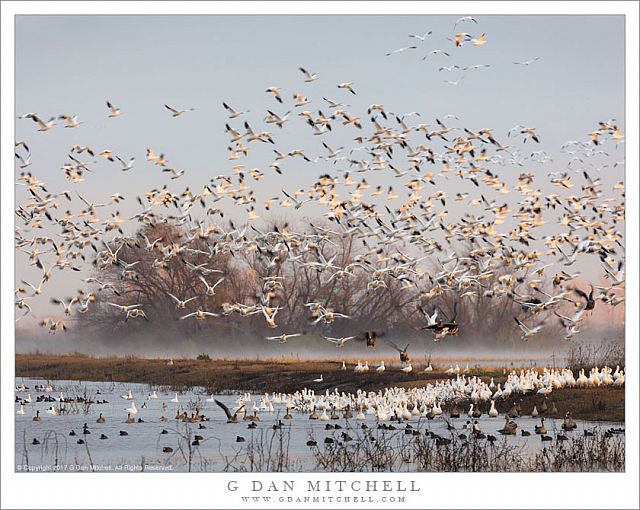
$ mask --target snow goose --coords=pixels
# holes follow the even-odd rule
[[[521,330],[522,332],[521,339],[526,341],[529,337],[533,336],[539,332],[543,328],[543,324],[541,323],[533,327],[528,327],[523,323],[516,317],[513,318]]]
[[[281,88],[279,87],[271,86],[273,87],[269,87],[266,91],[267,93],[271,93],[274,97],[279,103],[283,103],[282,99],[280,95]]]
[[[308,83],[314,81],[318,79],[318,77],[317,73],[312,73],[302,67],[298,67],[299,71],[305,76],[305,80],[304,81]]]
[[[250,111],[240,111],[235,109],[230,106],[225,102],[222,102],[222,104],[225,109],[229,114],[229,118],[231,119],[236,118],[240,116],[245,113],[247,113]]]
[[[116,107],[111,103],[107,100],[106,104],[109,110],[109,117],[112,118],[122,115],[120,108]]]
[[[187,112],[195,111],[194,110],[194,108],[183,109],[183,110],[178,109],[171,107],[166,104],[165,103],[164,107],[169,110],[172,114],[173,117],[177,117]]]
[[[351,92],[352,94],[356,95],[356,93],[353,89],[353,82],[344,82],[337,85],[338,88],[347,90]]]

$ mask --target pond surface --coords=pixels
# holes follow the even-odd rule
[[[308,413],[291,412],[294,419],[285,421],[281,431],[273,431],[272,426],[286,414],[285,404],[274,404],[274,412],[262,411],[258,413],[260,420],[256,429],[248,429],[249,422],[240,420],[238,424],[228,424],[224,412],[200,390],[196,389],[178,394],[168,390],[141,384],[65,381],[48,381],[20,377],[15,384],[28,386],[27,391],[15,391],[17,398],[26,399],[30,393],[32,402],[24,405],[24,415],[16,414],[15,459],[17,471],[140,471],[143,467],[147,471],[187,471],[191,460],[191,470],[221,471],[225,469],[268,469],[269,447],[274,458],[281,438],[290,462],[288,469],[308,471],[319,469],[307,441],[313,438],[322,450],[325,437],[339,438],[343,431],[355,438],[365,433],[361,428],[363,423],[378,434],[376,416],[368,413],[364,421],[343,419],[326,421],[308,419]],[[504,426],[504,417],[490,418],[485,413],[477,421],[483,433],[494,435],[525,453],[533,453],[544,446],[533,430],[539,419],[525,417],[517,418],[518,436],[502,436],[496,431]],[[402,436],[407,423],[422,433],[429,430],[445,437],[450,437],[445,419],[414,417],[407,422],[393,424],[399,431],[384,431],[389,435]],[[619,427],[625,424],[609,422],[593,422],[577,420],[578,428],[571,435],[582,435],[585,429]],[[186,423],[176,419],[177,414],[193,412],[197,405],[209,421]],[[60,391],[67,399],[85,395],[95,401],[105,400],[108,404],[59,403]],[[561,430],[562,420],[546,419],[545,424],[552,438]],[[231,409],[236,409],[239,395],[214,395]],[[456,433],[462,433],[468,417],[463,413],[460,418],[448,420],[456,429]],[[127,410],[134,401],[136,406],[135,423],[127,423]],[[324,430],[327,423],[341,425],[343,430]],[[36,397],[53,397],[56,402],[36,401]],[[35,385],[52,386],[52,391],[36,390]],[[202,437],[198,446],[190,446],[196,434]],[[54,416],[47,412],[52,406],[63,412]],[[521,437],[520,429],[532,432],[530,437]],[[158,398],[149,400],[147,395],[155,390]],[[135,400],[121,398],[130,391]],[[32,420],[38,410],[41,418],[40,422]],[[253,394],[253,401],[258,404],[261,396]],[[106,422],[96,423],[101,413]],[[90,434],[83,433],[85,423]],[[171,448],[173,452],[163,452],[163,448]],[[246,441],[236,442],[241,435]],[[15,411],[19,410],[20,404],[16,402]],[[34,438],[41,443],[32,445]]]

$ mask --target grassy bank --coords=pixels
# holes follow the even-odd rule
[[[351,368],[343,372],[340,362],[332,361],[310,360],[233,360],[217,359],[208,361],[186,360],[174,360],[174,364],[169,366],[166,360],[134,358],[97,358],[81,355],[70,355],[58,356],[32,354],[16,356],[16,376],[46,379],[129,382],[165,386],[180,390],[202,385],[210,393],[220,393],[232,390],[242,390],[256,392],[290,392],[308,387],[320,392],[337,388],[341,391],[354,392],[358,389],[373,391],[392,386],[414,387],[451,377],[443,373],[448,365],[436,366],[433,372],[425,373],[422,365],[416,365],[414,371],[408,374],[400,371],[395,367],[390,367],[383,373],[372,371],[357,374]],[[554,391],[548,399],[548,403],[555,402],[559,417],[569,410],[577,418],[592,420],[624,421],[624,388],[610,387],[564,389]],[[529,413],[534,405],[540,405],[543,399],[540,395],[530,394],[516,397],[522,399],[521,406],[524,413]],[[485,377],[494,377],[496,383],[503,382],[505,378],[501,370],[491,369],[472,370],[470,374]],[[511,408],[514,398],[499,403],[498,409],[503,412]],[[323,383],[312,382],[321,375],[325,378]]]

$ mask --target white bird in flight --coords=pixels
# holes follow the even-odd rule
[[[464,78],[466,76],[462,75],[458,80],[454,81],[447,80],[443,80],[443,82],[448,84],[456,86],[459,85]]]
[[[23,169],[31,165],[31,156],[32,155],[28,154],[26,159],[25,159],[20,155],[16,153],[15,152],[15,157],[20,160],[19,168]]]
[[[115,107],[113,104],[108,101],[106,102],[108,109],[109,107],[109,117],[113,118],[122,115],[120,108]]]
[[[422,61],[426,60],[429,55],[442,54],[443,54],[448,57],[450,57],[450,54],[440,49],[435,49],[431,51],[421,59],[424,60]]]
[[[338,338],[330,337],[322,337],[326,340],[336,345],[336,347],[343,347],[346,343],[348,341],[352,339],[356,338],[356,336],[351,336],[347,337],[342,337]]]
[[[409,37],[417,39],[423,42],[426,40],[426,37],[432,34],[432,31],[428,31],[423,34],[424,35],[413,34],[409,34]]]
[[[216,283],[211,286],[208,283],[202,276],[199,276],[200,281],[205,285],[206,289],[206,295],[211,297],[215,295],[215,290],[217,286],[221,284],[224,280],[224,278],[220,278]]]
[[[303,81],[307,82],[311,82],[314,81],[318,79],[318,77],[317,73],[312,73],[302,67],[297,68],[304,74],[306,79]]]
[[[389,52],[384,55],[389,56],[395,54],[400,53],[413,49],[417,49],[417,46],[410,46],[406,47],[403,47]]]
[[[187,112],[194,111],[194,108],[183,109],[183,110],[178,109],[171,107],[166,104],[165,103],[165,108],[172,112],[172,117],[177,117]]]
[[[353,90],[352,85],[353,87],[353,82],[345,82],[338,84],[337,87],[342,89],[349,90],[352,94],[356,95],[356,92]]]
[[[514,317],[515,322],[516,322],[523,333],[521,337],[522,340],[526,340],[530,337],[538,333],[542,329],[543,325],[539,324],[536,326],[531,328],[527,326],[523,323],[516,317]]]
[[[240,116],[245,113],[249,113],[249,110],[245,111],[239,111],[233,108],[223,101],[222,104],[229,114],[229,118],[231,119],[236,118]]]
[[[292,334],[282,334],[282,335],[266,337],[267,340],[271,340],[278,341],[282,344],[287,343],[287,341],[291,338],[299,337],[302,336],[302,333],[296,333]]]
[[[184,300],[182,300],[178,298],[172,294],[168,292],[167,293],[176,303],[176,308],[179,309],[185,309],[187,304],[192,301],[198,298],[198,296],[195,296],[191,298]]]
[[[519,65],[523,65],[527,66],[541,59],[540,57],[536,57],[530,60],[519,62],[513,62],[514,64]]]
[[[478,22],[476,19],[471,16],[465,16],[460,18],[455,22],[454,27],[454,31],[455,29],[455,28],[459,23],[468,22],[473,22],[477,24]]]
[[[122,165],[122,171],[128,171],[134,168],[135,157],[130,158],[129,162],[126,162],[123,160],[118,156],[116,156],[116,158]]]

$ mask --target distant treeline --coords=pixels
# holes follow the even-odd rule
[[[522,343],[514,317],[528,317],[521,305],[505,293],[494,292],[515,269],[506,265],[499,267],[479,284],[465,287],[435,281],[434,276],[443,269],[435,257],[444,261],[450,255],[438,251],[428,255],[422,263],[425,272],[393,270],[374,277],[373,270],[391,267],[401,267],[407,253],[420,257],[414,246],[400,251],[398,245],[370,247],[355,233],[332,237],[330,241],[293,251],[275,236],[271,239],[267,236],[237,252],[225,240],[225,234],[214,229],[199,238],[180,226],[164,223],[146,227],[122,246],[117,257],[128,264],[136,263],[131,274],[118,263],[96,268],[96,276],[103,283],[111,283],[118,293],[108,289],[100,291],[89,312],[75,315],[70,331],[89,340],[103,340],[114,345],[135,343],[137,339],[155,338],[159,349],[176,343],[205,340],[215,354],[217,347],[228,353],[230,339],[242,339],[245,346],[265,344],[265,336],[296,333],[306,333],[283,349],[312,349],[324,341],[322,335],[335,337],[357,335],[364,331],[378,330],[402,339],[433,341],[431,332],[419,329],[427,323],[420,307],[430,314],[436,306],[441,316],[451,317],[456,301],[458,305],[459,336],[443,340],[472,348],[490,346],[497,351],[515,349]],[[543,349],[563,344],[560,324],[550,312],[536,313],[535,322],[547,318],[544,332],[530,341]],[[311,324],[314,318],[305,303],[317,302],[351,318],[335,320],[332,324]],[[279,308],[276,318],[277,328],[269,329],[262,313],[242,313],[241,308],[230,312],[238,304],[250,308],[263,303]],[[127,305],[140,304],[147,317],[126,319],[122,312],[108,303]],[[320,259],[342,268],[355,262],[348,275],[337,277],[334,270],[321,270],[312,264]],[[160,238],[163,246],[180,246],[186,248],[167,257],[146,244]],[[203,320],[179,318],[198,309],[221,315]],[[171,295],[183,300],[193,299],[182,310]],[[207,286],[212,286],[223,277],[213,296],[206,293]],[[266,278],[280,283],[273,289],[264,289]],[[457,256],[462,258],[473,247],[459,247]],[[372,279],[383,281],[385,286],[371,288]],[[271,231],[283,231],[287,225],[273,225]],[[193,267],[206,267],[206,275]]]

